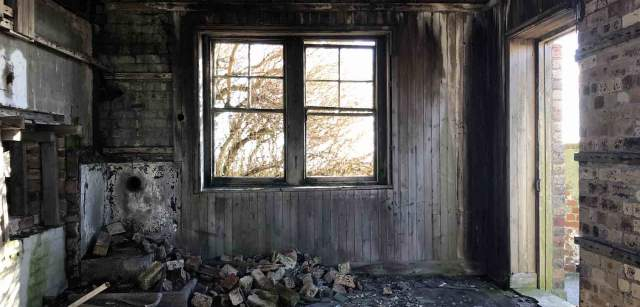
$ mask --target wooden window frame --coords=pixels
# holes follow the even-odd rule
[[[389,51],[390,33],[378,31],[350,33],[330,33],[296,32],[280,33],[252,32],[248,34],[240,32],[215,32],[207,31],[200,34],[198,57],[200,80],[197,91],[202,99],[200,103],[202,119],[200,127],[201,136],[198,141],[201,146],[200,155],[202,188],[263,187],[353,186],[389,185],[389,158],[390,154],[389,137]],[[284,70],[284,177],[278,178],[215,177],[213,171],[213,134],[211,113],[208,109],[212,102],[212,47],[215,40],[254,42],[266,41],[273,42],[282,42],[284,46],[284,56],[283,60]],[[374,154],[374,175],[369,177],[306,177],[305,131],[307,111],[305,105],[305,81],[304,68],[305,52],[304,40],[372,40],[376,42],[374,48],[374,127],[375,131]]]

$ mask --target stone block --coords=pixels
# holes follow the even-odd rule
[[[338,264],[338,272],[342,274],[349,274],[351,271],[351,267],[349,262],[344,263]]]
[[[240,277],[239,283],[241,288],[247,291],[251,290],[252,289],[253,281],[253,277],[248,275],[241,278]]]
[[[210,296],[198,292],[194,292],[191,301],[192,306],[195,307],[211,307],[213,303],[213,298]]]
[[[94,255],[103,257],[107,255],[110,246],[111,240],[111,236],[108,232],[104,231],[101,231],[98,235],[97,239],[92,252]]]
[[[155,261],[151,266],[140,274],[137,279],[140,288],[146,291],[150,289],[154,285],[162,278],[163,267],[164,267],[162,263]]]
[[[113,236],[114,235],[125,233],[126,233],[126,230],[121,222],[116,222],[106,226],[108,233]]]
[[[251,272],[251,276],[253,277],[255,283],[258,288],[267,290],[272,289],[273,289],[274,285],[272,280],[266,277],[263,272],[259,269],[255,269]]]
[[[342,285],[349,288],[356,288],[355,280],[354,280],[353,276],[345,274],[339,273],[338,272],[335,279],[334,284],[337,284]]]
[[[630,292],[631,290],[631,286],[630,284],[627,280],[623,279],[618,279],[618,288],[621,292],[626,293]]]
[[[171,260],[166,262],[166,264],[167,270],[171,271],[179,269],[182,269],[184,266],[184,261],[183,259],[179,259],[177,260]]]
[[[235,306],[239,305],[244,302],[244,297],[241,292],[240,289],[241,288],[236,288],[229,292],[229,298],[231,302],[232,305]]]

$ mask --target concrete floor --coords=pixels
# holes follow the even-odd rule
[[[315,302],[310,305],[315,307],[336,306],[409,306],[442,307],[454,306],[459,307],[531,307],[538,306],[536,301],[513,292],[500,289],[490,282],[480,278],[417,277],[377,276],[360,276],[359,280],[362,285],[362,291],[355,291],[346,295],[339,300]],[[384,296],[382,289],[386,287],[390,288],[392,293]]]
[[[567,273],[565,280],[565,290],[567,297],[567,301],[575,306],[579,306],[579,273]]]

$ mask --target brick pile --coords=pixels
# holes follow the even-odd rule
[[[232,256],[222,256],[216,259],[205,261],[199,256],[190,254],[172,245],[168,239],[146,236],[139,233],[129,234],[122,223],[118,222],[106,226],[98,235],[90,254],[83,260],[82,271],[84,287],[75,290],[75,294],[88,292],[87,287],[107,282],[111,283],[110,294],[96,297],[91,304],[107,304],[118,299],[113,293],[127,293],[128,297],[133,293],[171,293],[166,297],[171,297],[175,293],[188,288],[184,301],[163,304],[170,305],[202,307],[219,306],[294,306],[301,303],[330,302],[344,302],[349,298],[345,295],[363,288],[351,271],[350,263],[343,263],[335,267],[328,267],[321,264],[321,259],[293,250],[277,252],[267,255],[246,257],[240,255]]]

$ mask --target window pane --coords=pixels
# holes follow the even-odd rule
[[[340,107],[351,108],[366,108],[373,109],[373,82],[340,82]]]
[[[215,84],[214,87],[214,105],[219,108],[228,107],[248,107],[248,93],[249,89],[248,84],[248,78],[218,77],[214,79]]]
[[[307,106],[335,107],[339,107],[338,98],[338,82],[330,82],[310,81],[306,81],[305,84],[305,102]]]
[[[306,172],[308,176],[353,177],[374,176],[374,116],[360,116],[356,117],[338,116],[308,116],[306,130]]]
[[[326,39],[328,40],[323,40],[319,39],[321,40],[307,40],[306,39],[305,44],[328,45],[332,45],[363,46],[375,46],[375,41],[371,40],[336,40]]]
[[[283,76],[283,45],[265,44],[252,44],[250,47],[251,71],[251,76],[270,76],[279,77]]]
[[[216,43],[214,49],[214,56],[215,74],[219,76],[228,76],[232,75],[237,76],[248,76],[248,61],[249,49],[248,44],[230,43]]]
[[[245,113],[226,112],[214,114],[214,176],[219,177],[284,177],[284,134],[283,115],[275,113]]]
[[[363,81],[373,81],[373,49],[367,49],[343,48],[340,52],[340,80]]]
[[[251,108],[272,109],[283,109],[283,83],[282,79],[253,78],[251,81]]]
[[[338,80],[338,53],[339,53],[337,48],[306,48],[305,67],[306,80]]]

